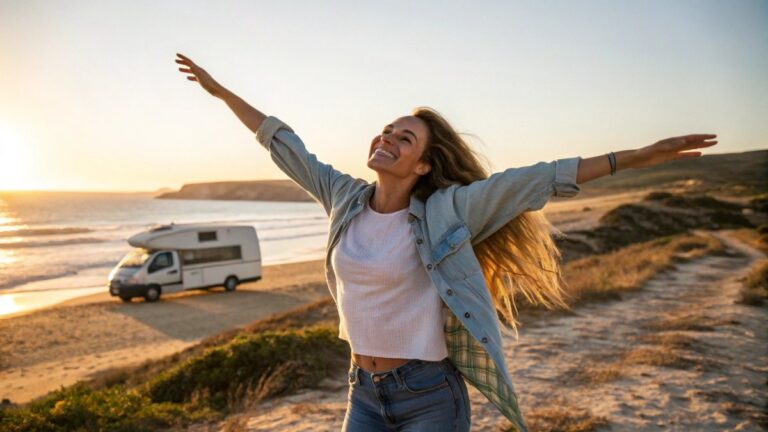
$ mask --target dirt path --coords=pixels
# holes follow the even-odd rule
[[[641,291],[625,294],[620,301],[596,303],[578,308],[575,315],[546,317],[521,327],[519,344],[512,337],[505,341],[507,357],[520,399],[521,407],[532,430],[543,421],[557,419],[595,421],[603,420],[608,427],[596,430],[648,431],[671,430],[721,431],[727,430],[758,431],[766,420],[768,361],[768,308],[734,304],[741,284],[738,279],[747,273],[752,265],[766,255],[720,232],[714,232],[729,248],[730,256],[708,256],[686,263],[651,280]],[[347,384],[341,376],[337,381],[325,381],[323,390],[309,390],[299,394],[262,403],[241,414],[228,419],[215,429],[259,431],[339,431],[346,408]],[[506,423],[484,396],[471,387],[473,430],[484,431],[501,430]],[[202,425],[191,430],[206,430]]]

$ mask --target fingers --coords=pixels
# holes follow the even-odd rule
[[[688,150],[696,148],[700,148],[709,147],[717,144],[718,140],[713,140],[711,139],[717,136],[713,134],[699,134],[695,135],[689,135],[685,137],[684,143],[681,149],[684,150]]]
[[[714,134],[691,134],[681,137],[687,141],[697,140],[701,140],[714,138],[718,135]]]
[[[187,76],[187,79],[194,81],[197,81],[197,74],[190,68],[178,68],[179,71],[184,73],[191,74],[191,76]]]
[[[702,152],[680,152],[682,153],[678,153],[675,157],[675,159],[683,159],[701,156]]]
[[[176,63],[186,66],[177,69],[181,72],[191,74],[191,75],[186,77],[189,81],[199,82],[197,75],[200,68],[196,65],[187,57],[179,53],[175,53],[179,58],[175,59]]]
[[[191,69],[197,68],[198,67],[192,60],[185,56],[179,53],[175,54],[180,58],[175,59],[175,62],[182,65],[187,66]]]
[[[717,144],[717,141],[709,141],[716,137],[716,134],[692,134],[688,135],[675,137],[665,140],[670,149],[674,149],[678,151],[687,150],[697,148],[708,147]]]

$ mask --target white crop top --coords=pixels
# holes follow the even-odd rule
[[[415,359],[438,361],[448,356],[444,332],[445,321],[442,312],[442,300],[420,261],[410,225],[407,220],[409,207],[393,213],[377,213],[366,203],[361,213],[354,217],[332,253],[332,264],[337,277],[337,301],[340,319],[339,338],[348,341],[354,353],[379,357]]]

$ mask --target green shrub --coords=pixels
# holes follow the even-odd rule
[[[256,334],[238,336],[225,345],[209,349],[200,355],[189,359],[177,366],[160,374],[147,385],[147,395],[155,402],[192,403],[206,405],[214,409],[225,411],[247,394],[256,393],[257,399],[281,394],[314,385],[331,374],[331,370],[337,369],[341,359],[348,357],[349,346],[337,337],[336,327],[321,325],[298,330],[280,331],[268,331]]]
[[[340,369],[349,359],[349,346],[337,336],[337,326],[325,324],[304,328],[239,335],[220,346],[213,347],[157,375],[146,384],[135,388],[117,385],[95,390],[81,383],[54,391],[43,398],[20,407],[0,408],[0,430],[9,432],[66,431],[149,431],[162,430],[200,420],[214,420],[240,406],[243,400],[256,400],[312,386]]]
[[[134,390],[117,387],[94,391],[81,384],[76,384],[53,392],[44,398],[20,408],[8,408],[0,411],[0,423],[5,431],[13,432],[60,431],[150,431],[169,426],[189,418],[185,410],[179,406],[171,404],[152,404],[149,398]]]

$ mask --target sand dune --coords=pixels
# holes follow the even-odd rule
[[[580,419],[610,426],[612,430],[652,431],[667,430],[722,431],[726,430],[757,431],[767,421],[764,410],[768,394],[764,379],[768,373],[768,335],[765,331],[768,308],[734,304],[741,285],[739,280],[757,260],[766,259],[764,254],[720,232],[711,232],[728,245],[730,256],[708,256],[683,264],[654,278],[640,291],[623,295],[620,301],[594,303],[577,308],[575,316],[542,316],[521,328],[519,344],[510,338],[505,339],[506,354],[520,399],[521,407],[532,430],[546,430],[554,418]],[[263,402],[216,425],[197,425],[189,430],[196,432],[225,429],[251,431],[336,431],[340,429],[346,409],[348,388],[344,377],[323,383],[323,388]],[[473,430],[492,431],[502,430],[507,423],[481,393],[470,386]]]

